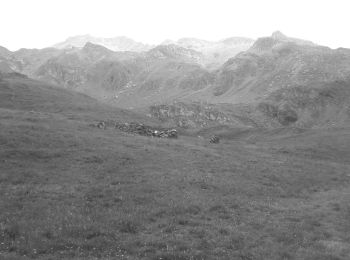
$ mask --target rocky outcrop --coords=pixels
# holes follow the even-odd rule
[[[176,102],[169,105],[156,105],[150,107],[150,115],[163,121],[169,121],[174,123],[180,127],[203,127],[211,125],[220,124],[231,124],[237,122],[231,116],[220,111],[218,107],[212,104],[199,103],[195,102],[192,103]]]
[[[298,115],[296,111],[287,106],[281,107],[279,107],[273,104],[265,103],[260,103],[258,106],[258,110],[259,110],[263,113],[269,117],[274,120],[276,120],[283,126],[287,126],[294,123],[298,120]]]

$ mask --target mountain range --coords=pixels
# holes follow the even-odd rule
[[[1,46],[0,51],[0,71],[7,73],[15,72],[25,74],[32,78],[84,93],[118,107],[138,110],[152,116],[187,127],[194,126],[205,126],[213,124],[227,124],[270,127],[284,126],[315,127],[349,124],[350,112],[350,49],[339,48],[335,50],[304,40],[288,37],[277,31],[270,36],[254,40],[242,37],[233,37],[221,41],[213,42],[191,38],[183,38],[176,41],[168,40],[157,46],[142,44],[125,37],[107,38],[99,38],[87,35],[72,37],[52,47],[43,49],[22,49],[12,52]]]

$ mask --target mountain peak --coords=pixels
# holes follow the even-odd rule
[[[11,54],[11,50],[10,52],[7,48],[0,46],[0,56],[7,56]]]
[[[228,45],[249,45],[253,44],[254,40],[249,38],[243,37],[229,37],[231,38],[226,38],[218,42]]]
[[[152,46],[138,42],[124,36],[120,36],[112,38],[106,38],[96,37],[86,34],[88,35],[82,35],[70,37],[63,42],[57,44],[53,47],[60,49],[64,49],[74,47],[82,48],[89,42],[95,44],[100,45],[113,51],[133,51],[137,52],[148,51]]]
[[[96,49],[104,49],[108,50],[107,48],[101,45],[95,44],[89,41],[87,42],[86,43],[83,48],[83,50]]]
[[[83,48],[90,48],[98,45],[92,43],[89,41],[87,42],[86,42]]]
[[[310,41],[300,39],[292,37],[285,36],[282,32],[278,31],[274,31],[270,37],[266,37],[258,38],[250,49],[252,51],[259,51],[259,52],[263,51],[268,51],[270,50],[277,45],[284,44],[294,44],[300,46],[317,46],[317,45]]]
[[[84,55],[88,55],[86,56],[93,60],[99,60],[104,58],[109,57],[114,53],[113,51],[103,46],[89,42],[87,42],[81,50]]]
[[[276,31],[272,33],[271,38],[278,40],[285,40],[289,38],[281,32],[280,31]]]

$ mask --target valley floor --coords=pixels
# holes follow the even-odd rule
[[[305,131],[291,130],[264,130],[246,131],[224,136],[219,144],[210,144],[206,138],[201,138],[196,135],[181,135],[178,140],[161,139],[130,135],[111,128],[103,130],[89,126],[93,119],[77,116],[73,118],[56,113],[47,113],[0,108],[0,259],[24,260],[29,259],[209,259],[306,259],[321,260],[350,259],[350,129],[312,130]]]

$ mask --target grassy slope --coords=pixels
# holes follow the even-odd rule
[[[248,259],[347,259],[350,252],[350,215],[349,194],[350,135],[347,129],[309,131],[303,132],[280,130],[274,132],[256,131],[239,132],[235,135],[227,135],[219,145],[211,145],[205,140],[192,135],[182,136],[177,140],[166,140],[127,135],[111,128],[105,130],[89,127],[89,123],[108,117],[117,120],[143,120],[133,114],[104,107],[80,95],[73,97],[70,91],[64,99],[53,87],[48,89],[33,82],[29,85],[21,80],[0,85],[0,258],[11,259],[128,259]],[[34,95],[35,86],[42,89]],[[8,99],[10,93],[15,94],[12,99]],[[54,101],[45,103],[43,98]],[[54,100],[51,93],[57,93]]]

